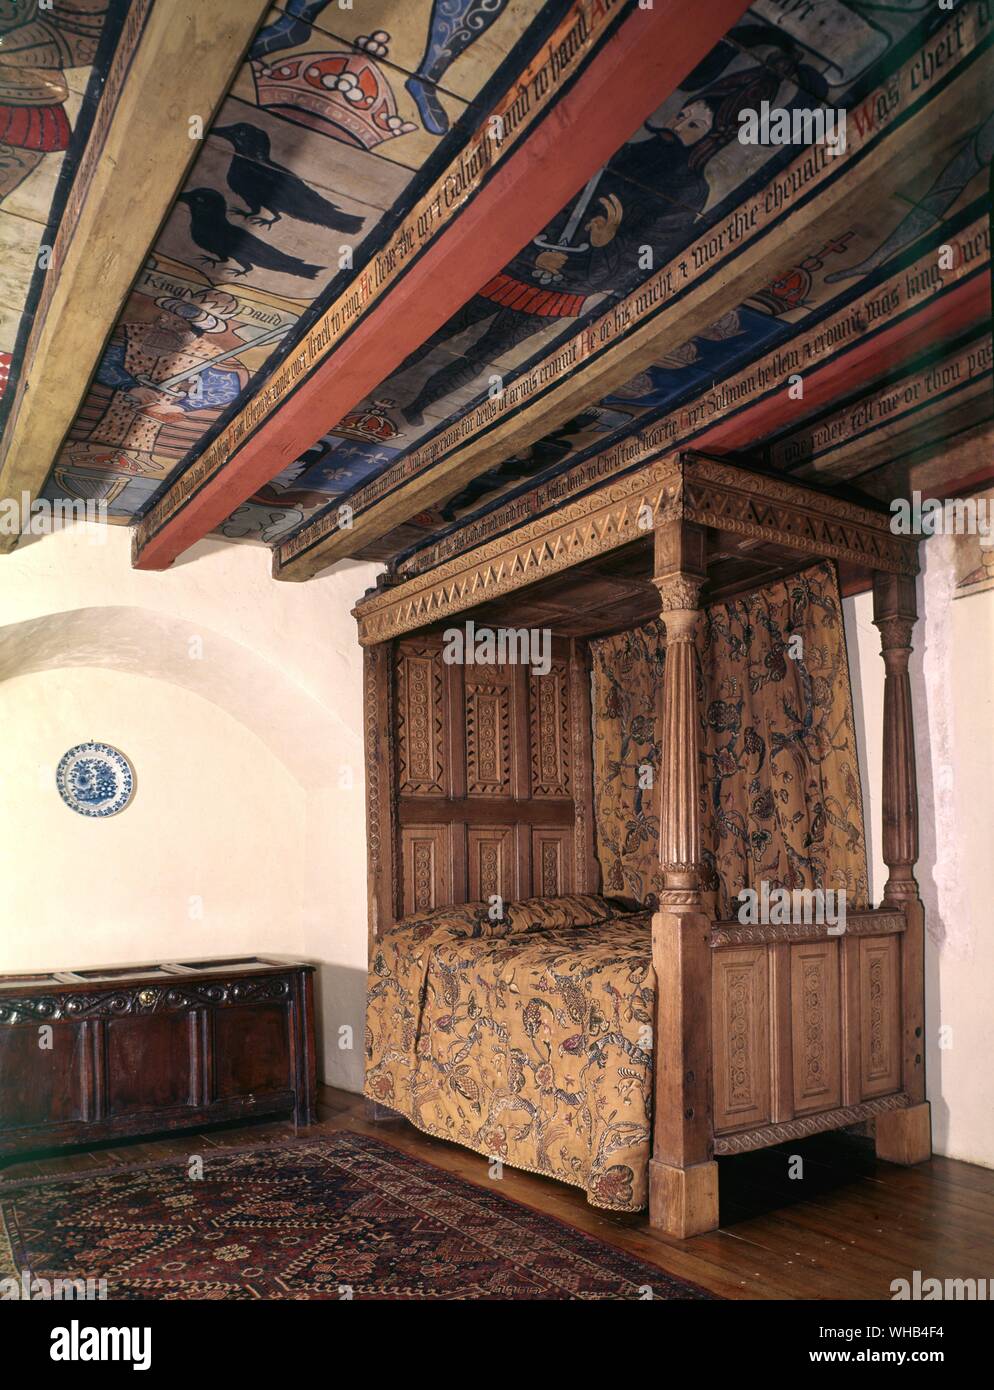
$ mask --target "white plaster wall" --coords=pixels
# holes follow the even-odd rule
[[[258,737],[211,703],[155,679],[99,669],[44,670],[0,685],[4,738],[3,798],[0,807],[0,870],[5,888],[5,927],[0,954],[5,969],[92,965],[259,950],[299,952],[303,943],[301,903],[305,799],[298,784]],[[80,816],[64,805],[55,787],[55,767],[66,748],[93,736],[123,749],[137,769],[137,792],[127,811],[104,821]],[[246,780],[264,790],[265,807],[246,794]]]
[[[934,1148],[941,1154],[994,1167],[994,1068],[989,1060],[994,1036],[994,817],[994,590],[952,600],[954,537],[934,537],[923,548],[923,573],[919,583],[919,615],[911,666],[921,816],[918,876],[926,911],[926,1058],[928,1097],[932,1106]],[[886,875],[880,852],[881,733],[884,671],[869,593],[845,602],[847,632],[853,676],[858,734],[864,759],[873,899],[879,901]]]
[[[160,957],[271,952],[304,956],[319,965],[317,992],[325,1080],[354,1089],[361,1088],[366,929],[361,657],[350,608],[375,578],[379,566],[353,563],[307,585],[274,582],[268,550],[207,540],[166,573],[140,573],[130,567],[130,534],[125,528],[82,526],[35,540],[0,560],[0,725],[4,747],[0,824],[4,901],[0,932],[0,971],[119,962]],[[67,747],[94,737],[121,747],[137,767],[138,790],[132,805],[118,817],[96,822],[69,812],[54,789],[54,767]]]

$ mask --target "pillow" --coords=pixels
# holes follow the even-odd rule
[[[535,897],[505,903],[502,917],[491,917],[492,908],[489,902],[445,905],[426,912],[411,914],[401,919],[384,933],[383,937],[392,937],[401,933],[409,933],[413,941],[420,943],[431,937],[437,940],[487,937],[591,925],[629,914],[640,909],[626,900],[594,894],[575,894],[559,897]]]

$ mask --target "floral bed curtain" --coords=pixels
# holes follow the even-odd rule
[[[700,805],[707,888],[717,917],[731,917],[735,896],[746,887],[845,889],[848,910],[867,906],[867,863],[849,674],[835,565],[824,562],[725,604],[711,605],[700,624],[696,641],[700,722]],[[645,627],[593,643],[594,699],[594,769],[597,846],[606,892],[624,893],[646,903],[659,888],[658,841],[659,746],[655,738],[665,656],[665,629],[655,621]]]

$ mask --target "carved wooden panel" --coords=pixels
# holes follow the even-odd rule
[[[765,946],[750,949],[724,950],[714,953],[712,978],[714,1124],[716,1132],[764,1124],[770,1120],[770,1078],[771,1074],[768,954]]]
[[[556,829],[534,828],[532,834],[532,895],[554,896],[573,892],[572,853],[572,829]]]
[[[864,1099],[898,1090],[901,1084],[901,1036],[899,959],[900,937],[861,938],[859,945],[861,1094]]]
[[[466,671],[465,683],[466,792],[468,796],[512,796],[512,687],[509,671],[494,667],[481,667]]]
[[[240,1095],[283,1091],[293,1086],[290,1064],[290,1033],[286,1007],[279,1003],[257,1003],[212,1012],[213,1046],[214,1096],[219,1099]]]
[[[514,661],[450,665],[442,660],[442,636],[409,637],[384,654],[392,669],[392,689],[384,692],[375,681],[367,684],[367,699],[375,699],[376,720],[367,710],[367,740],[375,753],[381,715],[392,738],[392,759],[382,748],[367,759],[367,809],[372,827],[397,827],[385,849],[398,873],[389,875],[382,833],[370,837],[370,875],[376,891],[376,920],[381,931],[392,899],[399,915],[453,903],[484,900],[496,892],[507,900],[538,894],[553,895],[594,888],[599,882],[593,848],[592,739],[589,692],[589,652],[585,644],[552,638],[549,674],[538,677],[529,665]],[[384,786],[392,779],[391,820],[384,816]],[[370,659],[367,674],[380,668]]]
[[[401,831],[403,876],[403,915],[430,910],[451,902],[451,878],[449,854],[450,830],[449,825],[427,825],[405,828]]]
[[[786,1122],[794,1117],[795,1103],[793,1072],[793,1016],[791,978],[792,968],[790,946],[782,942],[773,942],[768,948],[769,987],[771,1000],[770,1021],[771,1083],[771,1118],[774,1123]],[[712,930],[712,943],[715,934]]]
[[[515,827],[511,825],[495,825],[483,828],[469,827],[467,834],[468,876],[468,901],[486,901],[493,895],[498,895],[507,902],[523,895],[518,882]]]
[[[836,1107],[841,1104],[841,1053],[840,1034],[839,945],[837,940],[797,944],[791,947],[792,1055],[794,1110],[796,1115]]]
[[[84,1076],[89,1061],[84,1052],[87,1045],[86,1023],[54,1022],[47,1025],[51,1028],[51,1046],[43,1047],[40,1022],[28,1027],[0,1027],[0,1078],[3,1101],[0,1111],[0,1131],[81,1119],[84,1115]]]
[[[398,783],[401,795],[445,795],[444,743],[443,672],[440,646],[425,644],[403,644],[399,649],[397,662],[396,717]]]
[[[530,730],[532,773],[532,795],[536,797],[567,797],[571,795],[568,685],[568,667],[564,661],[552,661],[550,671],[544,676],[530,675]]]
[[[860,1101],[861,1093],[860,1001],[859,964],[860,938],[851,934],[847,918],[847,932],[840,940],[840,974],[841,996],[840,1004],[841,1020],[842,1100],[844,1105],[854,1105]]]
[[[151,1018],[136,1017],[112,1018],[107,1021],[105,1050],[107,1111],[111,1116],[134,1114],[171,1107],[196,1104],[201,1098],[195,1093],[194,1082],[198,1068],[199,1014],[194,1011],[158,1015]],[[158,1061],[155,1068],[150,1068],[147,1061],[150,1048]]]

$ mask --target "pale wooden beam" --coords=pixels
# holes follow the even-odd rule
[[[925,442],[857,478],[858,485],[864,491],[888,501],[897,496],[909,496],[916,489],[925,497],[945,498],[966,495],[994,482],[994,422],[986,420],[951,436]]]
[[[131,7],[53,247],[48,275],[28,342],[11,412],[0,445],[0,497],[34,497],[40,492],[81,404],[118,315],[202,144],[190,134],[190,117],[201,117],[206,132],[270,4],[265,0],[156,0]],[[15,548],[20,536],[0,534],[0,552]]]
[[[849,401],[836,410],[806,421],[770,446],[767,461],[771,467],[825,482],[851,479],[904,452],[969,427],[991,416],[991,341],[989,331],[952,354],[930,359],[897,379],[890,377],[874,390]]]

